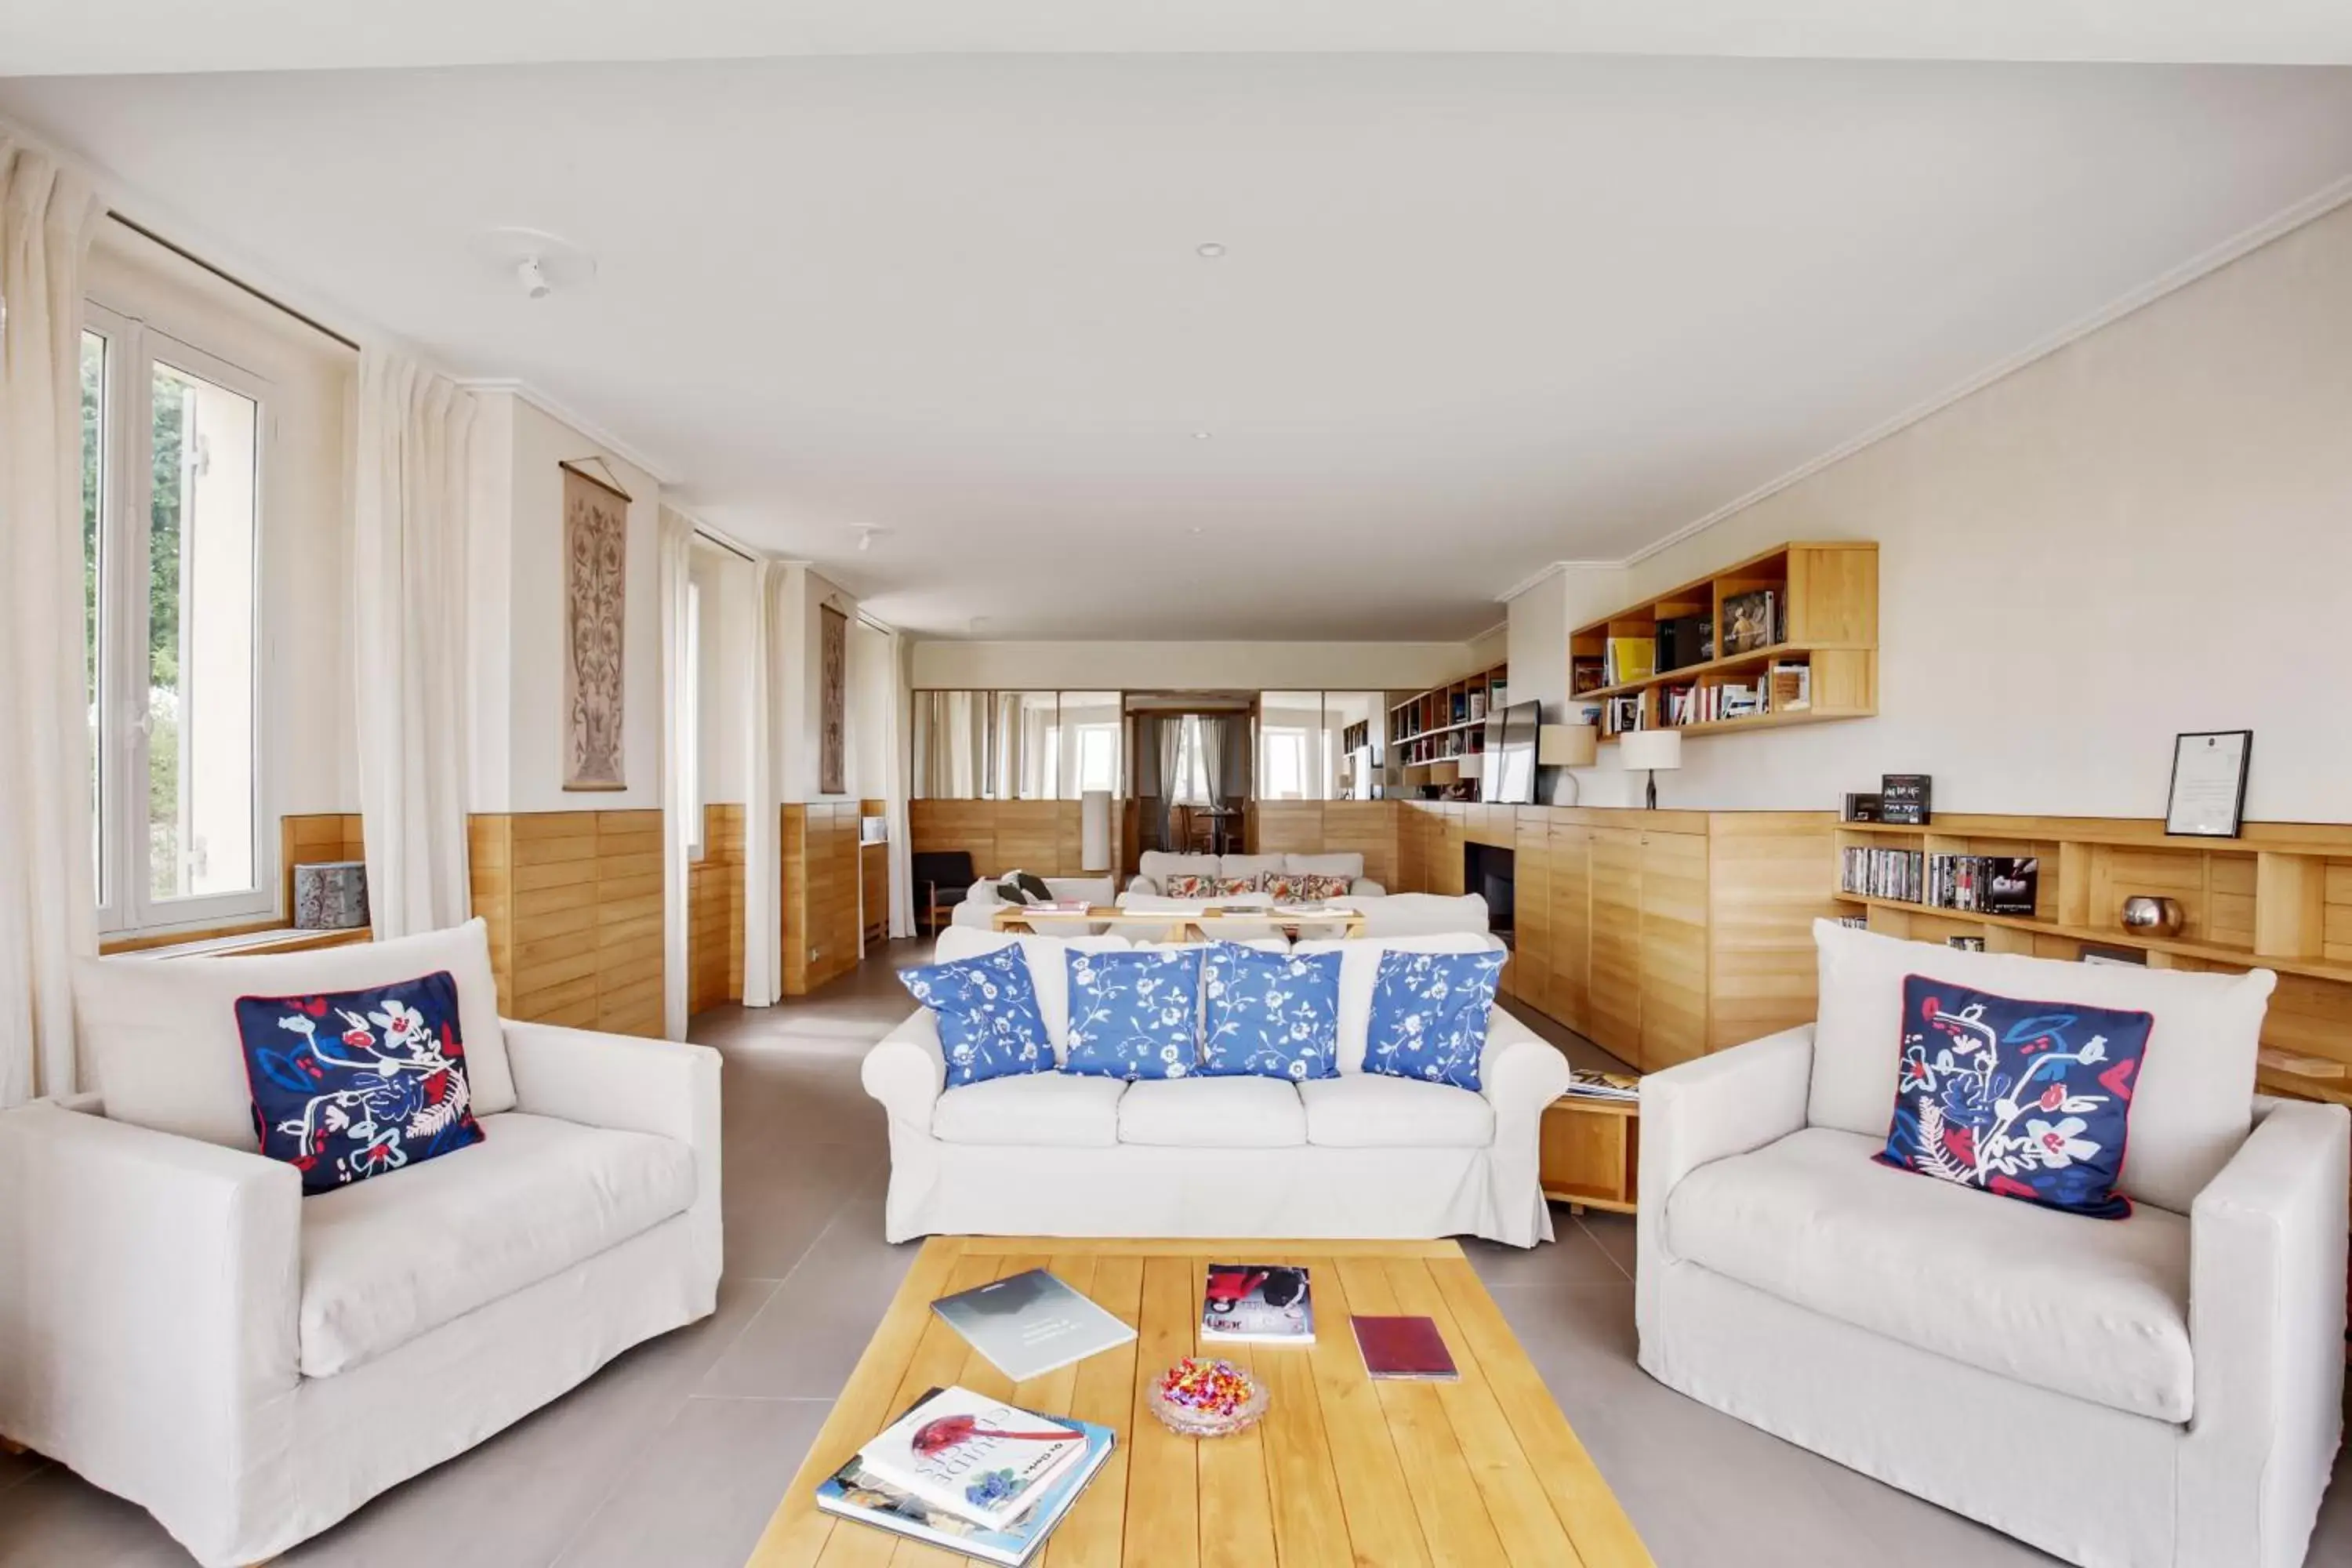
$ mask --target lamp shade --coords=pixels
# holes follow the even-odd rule
[[[1464,779],[1477,779],[1484,775],[1484,758],[1482,753],[1465,753],[1459,758],[1458,777]]]
[[[1111,795],[1108,790],[1087,790],[1081,795],[1081,870],[1103,871],[1111,869]]]
[[[1591,766],[1597,762],[1597,727],[1588,724],[1576,725],[1547,724],[1539,727],[1537,760],[1539,765],[1578,767]]]
[[[1621,763],[1627,770],[1671,770],[1679,768],[1682,736],[1678,731],[1671,729],[1629,731],[1620,737]]]

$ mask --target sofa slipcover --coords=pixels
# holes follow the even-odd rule
[[[1118,1105],[1118,1138],[1123,1143],[1204,1148],[1276,1148],[1295,1146],[1307,1142],[1307,1121],[1298,1090],[1285,1079],[1251,1076],[1220,1076],[1140,1081],[1129,1085]]]
[[[1436,1148],[1485,1146],[1494,1141],[1494,1109],[1480,1094],[1456,1087],[1361,1071],[1301,1084],[1298,1094],[1305,1110],[1307,1141],[1319,1146],[1345,1148]]]
[[[940,1094],[930,1122],[934,1135],[947,1143],[1058,1147],[1110,1147],[1118,1142],[1118,1106],[1125,1083],[1118,1079],[1056,1072],[1012,1075],[949,1089]]]

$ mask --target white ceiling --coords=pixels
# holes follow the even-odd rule
[[[698,516],[751,542],[818,562],[910,630],[1006,637],[1454,638],[1495,623],[1494,595],[1553,559],[1620,558],[2063,331],[2352,174],[2352,70],[1678,58],[1265,55],[829,58],[0,81],[0,110],[115,173],[133,210],[342,321],[380,323],[463,374],[517,377],[650,457]],[[596,254],[595,284],[532,303],[482,257],[483,235],[502,224],[553,230]]]
[[[2352,64],[2352,9],[2336,0],[12,0],[0,9],[0,73],[31,75],[506,64],[556,61],[746,58],[799,55],[1007,53],[1586,53],[1881,58]]]

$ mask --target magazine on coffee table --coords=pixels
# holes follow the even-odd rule
[[[1312,1345],[1315,1341],[1315,1323],[1307,1268],[1302,1267],[1213,1263],[1207,1271],[1199,1333],[1201,1342]]]
[[[1032,1269],[933,1301],[932,1309],[1008,1377],[1019,1383],[1136,1339],[1136,1331],[1044,1269]]]

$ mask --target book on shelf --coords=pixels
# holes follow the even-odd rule
[[[931,1394],[860,1448],[856,1458],[866,1472],[920,1500],[930,1509],[961,1516],[991,1530],[1000,1530],[1031,1510],[1049,1485],[1085,1456],[1087,1435],[1077,1427],[956,1385]]]
[[[1601,1100],[1629,1101],[1639,1100],[1640,1080],[1636,1075],[1604,1072],[1593,1069],[1571,1068],[1571,1083],[1566,1092],[1571,1096]]]
[[[1648,679],[1656,673],[1656,644],[1651,637],[1610,637],[1605,643],[1603,685],[1612,687]]]
[[[1721,603],[1723,624],[1718,644],[1725,657],[1758,651],[1785,639],[1780,635],[1780,595],[1771,589],[1759,589],[1727,596]]]
[[[1572,656],[1570,663],[1571,696],[1579,696],[1607,685],[1604,673],[1605,660],[1599,657],[1585,655]]]
[[[2037,911],[2038,858],[1938,854],[1927,858],[1925,904],[1958,911],[2030,917]]]
[[[1711,623],[1708,618],[1694,615],[1669,618],[1657,623],[1655,668],[1662,673],[1712,658]]]
[[[1841,891],[1853,895],[1900,901],[1923,902],[1926,877],[1925,856],[1918,850],[1849,846],[1841,854]]]
[[[1315,1323],[1308,1268],[1290,1266],[1212,1263],[1206,1272],[1199,1331],[1202,1342],[1307,1345],[1315,1342]]]
[[[953,1510],[936,1507],[870,1469],[862,1456],[855,1457],[816,1488],[815,1501],[819,1510],[1007,1568],[1019,1568],[1028,1563],[1104,1464],[1117,1442],[1111,1428],[1076,1418],[1055,1419],[1079,1431],[1085,1445],[1079,1458],[1036,1489],[1026,1510],[1000,1528],[991,1528]],[[918,1400],[908,1415],[946,1391],[933,1388]],[[1048,1419],[1023,1410],[1024,1419]]]
[[[1355,1316],[1351,1317],[1351,1326],[1369,1375],[1376,1380],[1458,1381],[1459,1373],[1435,1321],[1425,1316]]]
[[[1810,663],[1802,660],[1779,660],[1771,664],[1767,673],[1767,710],[1778,713],[1807,710],[1811,708]]]
[[[1931,780],[1927,774],[1885,774],[1882,780],[1882,820],[1888,823],[1910,826],[1924,826],[1931,820]]]
[[[1034,1268],[933,1301],[932,1309],[1014,1383],[1025,1380],[1136,1339],[1136,1331],[1044,1269]]]
[[[1640,693],[1626,693],[1607,698],[1602,711],[1603,733],[1614,735],[1643,728],[1642,699]]]

